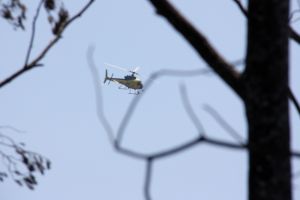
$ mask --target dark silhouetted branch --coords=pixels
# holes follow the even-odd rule
[[[182,153],[186,150],[188,150],[194,147],[199,144],[206,144],[204,143],[210,144],[216,146],[223,147],[231,149],[247,149],[247,146],[245,145],[238,144],[215,139],[205,136],[200,136],[196,138],[183,144],[181,144],[170,149],[149,155],[150,158],[155,159],[159,159],[171,156],[178,153]]]
[[[45,0],[41,0],[39,4],[38,5],[35,16],[34,17],[32,23],[32,30],[30,39],[28,48],[25,60],[24,67],[26,67],[30,58],[30,56],[32,49],[35,37],[36,27],[36,23],[41,9],[42,5],[43,4]]]
[[[206,62],[235,92],[241,96],[243,91],[241,88],[242,87],[239,81],[240,74],[230,64],[224,60],[220,54],[216,51],[204,36],[204,35],[197,30],[194,26],[177,11],[173,5],[166,0],[149,0],[156,9],[158,14],[165,17],[168,21],[194,48],[197,52]]]
[[[80,11],[64,23],[62,27],[61,26],[61,30],[50,42],[38,56],[29,64],[28,65],[27,67],[36,66],[36,65],[58,41],[60,39],[61,39],[62,34],[71,23],[77,19],[82,16],[82,15],[92,4],[96,0],[90,0]]]
[[[296,98],[292,91],[291,90],[289,86],[289,89],[288,94],[290,99],[294,105],[299,115],[300,115],[300,107],[299,103]]]
[[[57,34],[55,36],[46,46],[35,59],[33,59],[29,64],[29,60],[35,35],[35,25],[40,9],[41,3],[44,1],[42,0],[37,9],[36,14],[33,20],[33,24],[31,38],[29,43],[29,47],[26,55],[25,64],[24,66],[3,80],[0,81],[0,88],[6,85],[21,75],[30,70],[36,67],[41,66],[43,65],[39,63],[53,46],[58,42],[66,28],[74,21],[80,17],[91,5],[95,0],[91,0],[76,14],[62,25],[60,32]]]
[[[293,40],[299,44],[300,44],[300,35],[290,26],[289,28],[289,32],[290,36]]]
[[[291,152],[291,156],[296,158],[300,159],[300,152],[294,151],[295,152]]]
[[[289,34],[290,38],[291,38],[296,42],[299,44],[300,44],[300,36],[290,25],[289,28]],[[300,108],[299,104],[296,99],[290,87],[289,86],[289,90],[288,93],[289,97],[295,106],[299,114],[300,114]],[[243,6],[239,0],[233,0],[237,5],[246,18],[248,18],[248,13],[247,11]],[[292,14],[293,16],[293,13]]]
[[[246,17],[248,17],[248,13],[246,9],[244,8],[240,0],[233,0],[241,11]]]
[[[300,36],[290,25],[289,27],[289,37],[293,39],[293,40],[299,44],[300,44]],[[240,1],[241,0],[233,0],[236,4],[240,10],[244,15],[247,19],[248,17],[248,12],[243,6]]]

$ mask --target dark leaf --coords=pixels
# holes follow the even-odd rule
[[[0,172],[0,177],[8,177],[7,173],[3,172]]]
[[[33,185],[37,184],[37,182],[35,178],[31,173],[29,176],[23,178],[24,181],[29,184]]]
[[[24,181],[26,185],[30,190],[34,190],[34,186],[30,183],[24,180]]]
[[[50,11],[55,9],[56,5],[55,4],[55,0],[46,0],[44,4],[44,5],[46,9],[46,10]]]
[[[44,174],[44,169],[45,169],[43,165],[39,162],[37,162],[36,165],[41,174],[45,175]]]
[[[47,160],[46,163],[47,169],[50,169],[51,168],[51,164],[50,160]]]
[[[17,170],[16,170],[13,172],[17,175],[21,175],[21,173]]]
[[[30,172],[36,171],[35,170],[35,168],[33,164],[28,164],[27,167]]]
[[[29,163],[29,160],[23,153],[22,156],[22,162],[26,165],[30,164]]]
[[[22,182],[19,180],[15,180],[15,181],[19,186],[23,186]]]
[[[3,18],[9,20],[13,20],[13,17],[10,10],[6,9],[2,10],[2,14],[1,12]]]
[[[59,18],[52,30],[53,34],[58,35],[61,33],[64,27],[64,26],[68,19],[69,15],[68,11],[62,7],[59,12]]]

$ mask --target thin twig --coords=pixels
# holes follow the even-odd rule
[[[204,137],[203,136],[199,136],[187,142],[171,148],[167,150],[155,153],[148,156],[154,159],[159,159],[173,155],[191,148],[194,147],[201,142],[204,141]]]
[[[42,5],[43,4],[45,0],[40,0],[40,2],[37,8],[36,13],[33,19],[32,24],[32,30],[30,39],[28,48],[25,60],[24,67],[25,69],[27,66],[28,62],[30,58],[30,56],[32,49],[35,37],[36,27],[36,23],[41,9]]]
[[[12,126],[8,125],[0,125],[0,131],[2,129],[3,130],[8,129],[6,130],[10,130],[17,133],[26,133],[26,131],[18,129]]]
[[[299,115],[300,115],[300,107],[299,103],[296,98],[291,89],[290,88],[289,86],[288,90],[288,94],[290,99],[293,103]]]
[[[152,168],[153,162],[154,160],[150,158],[149,157],[146,161],[146,168],[145,175],[144,192],[144,196],[146,200],[151,200],[150,189],[152,177]]]
[[[140,159],[144,159],[142,160],[148,159],[149,156],[148,155],[133,151],[134,150],[130,150],[124,147],[118,146],[116,145],[114,146],[116,151],[120,153],[128,156],[133,158]]]
[[[204,136],[204,130],[203,126],[197,116],[192,108],[188,97],[187,94],[185,85],[181,84],[183,85],[180,85],[180,92],[182,101],[187,114],[195,126],[198,132],[199,131],[199,136]]]
[[[217,111],[210,106],[208,105],[204,105],[203,107],[205,111],[206,111],[221,125],[232,138],[236,140],[239,144],[243,145],[245,144],[244,140],[236,130],[223,119]]]
[[[289,28],[289,32],[290,36],[293,40],[299,44],[300,44],[300,35],[290,26]]]
[[[89,69],[90,69],[94,87],[96,102],[96,111],[99,122],[102,124],[108,136],[111,145],[114,145],[114,135],[113,130],[104,113],[103,99],[102,94],[101,82],[99,78],[99,73],[97,68],[94,62],[93,53],[94,55],[94,47],[89,46],[87,53],[87,58]]]
[[[243,144],[238,144],[222,141],[224,140],[219,140],[211,138],[205,138],[204,141],[205,142],[212,145],[218,146],[223,148],[226,147],[224,148],[235,149],[248,149],[248,146]]]
[[[292,156],[296,158],[300,159],[300,152],[294,151],[292,151],[291,153],[291,157]]]
[[[240,0],[233,0],[239,8],[243,14],[247,17],[248,17],[248,12],[247,11],[243,6]]]

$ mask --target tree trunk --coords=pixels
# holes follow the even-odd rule
[[[289,122],[288,95],[288,28],[289,0],[249,0],[248,37],[248,42],[246,64],[246,68],[243,77],[245,88],[244,98],[249,130],[249,200],[292,200],[291,187],[290,143]]]

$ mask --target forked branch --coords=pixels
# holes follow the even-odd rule
[[[299,115],[300,115],[300,108],[299,103],[295,97],[295,94],[294,96],[293,92],[289,86],[288,90],[288,94],[289,98],[292,102],[296,108]],[[300,44],[300,36],[290,25],[289,28],[289,35],[293,40],[299,44]],[[243,6],[240,1],[241,0],[233,0],[236,4],[240,10],[244,15],[247,19],[248,17],[248,12]]]
[[[299,44],[300,44],[300,36],[290,25],[289,28],[289,34],[290,38],[291,38],[296,42]],[[240,10],[244,15],[247,19],[248,17],[248,11],[245,9],[240,0],[233,0],[236,4]]]
[[[32,26],[32,30],[28,49],[26,54],[25,63],[21,68],[3,80],[0,81],[0,88],[3,87],[18,77],[22,75],[26,72],[36,67],[42,66],[40,62],[54,45],[60,40],[63,33],[70,24],[81,16],[92,4],[96,0],[89,0],[89,1],[79,12],[69,19],[64,23],[61,25],[60,30],[54,37],[35,58],[30,63],[29,61],[35,37],[36,27],[36,22],[39,16],[39,13],[44,0],[41,0],[37,8],[36,13],[33,19]]]
[[[239,95],[242,96],[242,92],[243,92],[241,83],[239,81],[240,74],[234,69],[234,67],[227,62],[225,60],[209,42],[202,33],[195,28],[187,19],[182,16],[179,12],[169,1],[165,0],[148,0],[156,9],[158,14],[166,18],[171,25],[192,45],[197,52],[214,71]]]

